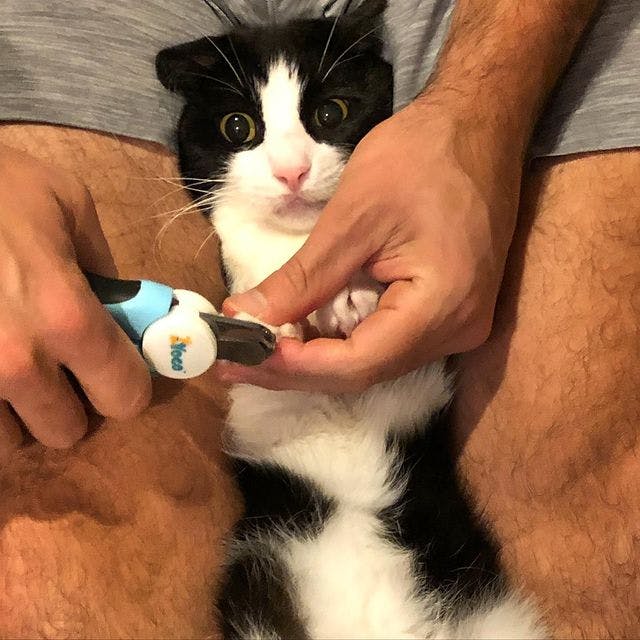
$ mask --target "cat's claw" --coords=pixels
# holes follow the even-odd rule
[[[278,326],[270,325],[245,312],[240,312],[234,316],[235,319],[257,323],[267,328],[275,335],[277,340],[284,338],[293,338],[302,341],[304,340],[304,333],[300,324],[296,323],[288,323]]]

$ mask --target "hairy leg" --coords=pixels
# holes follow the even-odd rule
[[[640,492],[640,453],[637,440],[640,416],[640,151],[622,151],[538,162],[533,168],[523,194],[520,222],[512,250],[492,337],[486,346],[463,358],[458,400],[459,427],[464,444],[461,466],[503,545],[505,559],[513,578],[536,596],[546,611],[556,637],[640,637]]]
[[[637,636],[637,579],[640,502],[635,487],[639,467],[635,449],[638,402],[634,384],[638,376],[638,295],[640,198],[637,183],[640,167],[639,153],[619,153],[546,163],[535,168],[525,192],[521,220],[491,343],[464,359],[459,402],[462,435],[467,438],[462,464],[474,492],[494,523],[512,574],[541,599],[559,636]],[[235,497],[218,452],[220,421],[224,400],[213,380],[207,376],[185,385],[157,383],[155,404],[145,416],[129,423],[105,422],[72,452],[50,452],[32,444],[22,449],[0,475],[0,636],[111,636],[140,637],[199,636],[212,634],[211,590],[219,565],[221,540],[235,514]],[[215,301],[220,295],[213,246],[207,244],[197,260],[191,260],[210,229],[197,215],[183,217],[172,227],[158,256],[153,251],[154,239],[165,220],[150,217],[185,204],[184,196],[162,181],[142,179],[178,175],[171,157],[158,147],[81,131],[24,125],[0,128],[0,140],[75,171],[90,185],[122,275],[151,277],[198,290]]]
[[[0,637],[203,637],[214,633],[211,593],[219,570],[222,539],[233,520],[238,503],[220,452],[220,430],[225,402],[224,390],[208,375],[185,384],[156,380],[153,406],[139,419],[119,423],[96,420],[93,434],[68,452],[44,450],[39,444],[24,445],[0,471]],[[184,215],[169,228],[161,248],[154,248],[157,233],[170,218],[163,214],[189,202],[176,185],[159,179],[178,175],[172,156],[159,146],[83,131],[36,125],[0,126],[0,140],[78,174],[89,186],[122,276],[159,279],[175,286],[197,290],[215,302],[222,296],[214,241],[208,242],[195,257],[212,228],[198,213]]]

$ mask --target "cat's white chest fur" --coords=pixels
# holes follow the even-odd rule
[[[223,256],[225,264],[232,277],[231,287],[233,292],[241,292],[253,288],[269,275],[278,269],[301,248],[308,237],[308,233],[285,233],[281,230],[256,221],[249,215],[245,216],[239,208],[222,206],[218,208],[212,220],[218,235],[223,241]]]

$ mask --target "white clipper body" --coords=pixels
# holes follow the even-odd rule
[[[194,292],[185,290],[174,290],[173,294],[177,302],[166,315],[149,326],[144,333],[141,347],[142,355],[153,370],[162,376],[175,379],[188,379],[200,376],[210,368],[216,360],[218,353],[216,338],[207,322],[201,318],[200,313],[217,315],[218,313],[214,306],[202,296]]]

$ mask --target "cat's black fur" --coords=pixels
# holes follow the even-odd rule
[[[408,479],[402,496],[396,504],[380,513],[380,517],[385,524],[390,538],[401,547],[414,550],[417,564],[416,572],[421,578],[423,589],[437,590],[448,598],[456,597],[457,614],[462,616],[466,607],[471,608],[480,600],[500,593],[504,586],[497,559],[497,547],[486,529],[474,514],[468,497],[456,475],[454,446],[452,436],[451,409],[447,408],[433,417],[427,425],[412,436],[403,438],[393,437],[389,439],[389,447],[396,449],[399,476]]]

